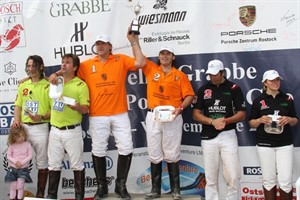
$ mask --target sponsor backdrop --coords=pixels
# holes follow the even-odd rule
[[[300,0],[280,1],[224,1],[188,0],[182,1],[148,0],[139,2],[143,9],[138,17],[141,24],[140,43],[144,53],[149,58],[155,60],[160,47],[167,44],[174,46],[176,57],[176,66],[187,74],[195,91],[208,80],[205,72],[208,62],[212,59],[220,59],[225,63],[227,78],[239,84],[244,92],[248,112],[254,98],[261,93],[261,82],[263,71],[270,69],[278,70],[283,77],[282,90],[292,95],[297,103],[300,98],[299,84],[300,64],[300,21]],[[7,168],[6,149],[7,132],[13,119],[14,108],[13,104],[16,94],[18,81],[26,76],[24,69],[26,59],[29,55],[36,54],[42,56],[47,67],[46,71],[47,75],[59,68],[62,54],[75,53],[83,60],[94,55],[94,40],[98,34],[109,33],[113,46],[113,52],[132,55],[130,44],[126,37],[127,28],[135,16],[134,7],[139,1],[115,0],[48,1],[10,1],[0,0],[0,7],[0,116],[0,148],[1,152],[0,179],[0,199],[8,199],[8,185],[3,182]],[[145,132],[145,117],[147,108],[146,89],[146,81],[141,71],[128,74],[127,85],[128,108],[132,125],[132,133],[135,147],[132,164],[128,180],[128,190],[133,193],[147,193],[151,187],[149,163],[147,155]],[[180,173],[182,193],[204,195],[204,173],[200,140],[201,124],[196,123],[191,116],[192,107],[184,111],[184,119],[182,145],[182,159],[180,163]],[[237,125],[242,174],[240,194],[242,199],[255,199],[263,196],[261,184],[261,172],[255,149],[255,132],[249,128],[247,120]],[[86,197],[91,200],[96,190],[96,184],[91,155],[91,140],[88,129],[88,119],[85,115],[83,137],[85,144],[84,158],[86,170]],[[70,199],[74,197],[74,181],[67,155],[62,163],[63,171],[59,190],[60,198]],[[110,193],[114,190],[117,155],[112,137],[107,160],[108,177]],[[298,126],[293,129],[295,150],[294,182],[300,174],[299,148],[300,144],[300,131]],[[26,195],[30,196],[36,192],[36,169],[33,160],[30,172],[35,184],[26,184]],[[162,191],[168,193],[170,190],[166,168],[164,164]],[[225,184],[220,173],[220,190],[224,198]],[[300,105],[296,103],[297,114],[300,114]]]

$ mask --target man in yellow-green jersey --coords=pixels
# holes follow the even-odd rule
[[[25,70],[29,76],[29,79],[20,84],[18,88],[18,92],[15,103],[14,114],[14,120],[11,127],[20,127],[21,122],[26,129],[28,133],[28,140],[31,144],[35,153],[36,166],[38,170],[38,175],[37,190],[36,197],[44,198],[44,193],[48,175],[48,163],[47,148],[48,144],[49,128],[48,124],[50,116],[51,100],[48,95],[49,91],[49,82],[44,77],[44,64],[43,59],[37,55],[33,55],[28,57]]]

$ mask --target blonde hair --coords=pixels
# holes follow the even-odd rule
[[[10,145],[16,143],[18,137],[23,136],[25,137],[25,141],[27,141],[28,136],[27,131],[22,125],[20,127],[14,128],[10,128],[9,133],[8,140],[8,144]]]

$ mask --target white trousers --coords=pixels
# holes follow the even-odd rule
[[[51,129],[49,137],[48,155],[49,157],[49,165],[48,169],[51,170],[56,171],[60,171],[62,166],[62,162],[64,158],[65,154],[65,150],[68,155],[70,160],[70,166],[71,170],[75,171],[81,171],[84,169],[83,158],[83,145],[82,130],[81,126],[77,126],[76,128],[68,130],[60,130],[55,127],[52,126]]]
[[[90,125],[89,129],[92,140],[92,154],[98,157],[103,157],[107,155],[109,136],[112,134],[115,140],[116,146],[120,155],[127,155],[133,152],[133,144],[132,140],[131,127],[129,117],[127,112],[121,114],[109,116],[104,116],[90,117],[89,119]]]
[[[48,146],[49,128],[48,123],[44,123],[42,124],[34,125],[30,126],[25,124],[23,124],[28,133],[28,140],[31,144],[35,153],[35,155],[36,165],[37,169],[46,169],[48,166],[48,159],[47,150]]]
[[[238,145],[237,138],[235,130],[230,130],[221,132],[217,137],[209,140],[202,140],[201,144],[203,152],[204,166],[206,179],[205,196],[206,200],[219,200],[218,185],[219,163],[221,158],[223,165],[223,175],[225,179],[227,185],[227,189],[226,200],[235,200],[239,199],[239,194],[241,173],[240,164],[238,153]]]
[[[265,147],[257,146],[257,150],[260,163],[262,171],[263,185],[267,190],[271,190],[275,186],[277,185],[277,181],[281,189],[287,193],[291,191],[292,187],[292,180],[293,158],[293,151],[294,149],[292,144],[287,146],[279,147]]]
[[[146,118],[146,125],[147,147],[150,161],[156,164],[164,160],[165,161],[171,163],[175,163],[180,160],[180,151],[182,136],[182,130],[183,120],[182,115],[178,115],[174,121],[168,122],[158,122],[154,120],[153,112],[148,112]]]
[[[296,182],[295,184],[296,188],[296,191],[297,199],[300,200],[300,177],[299,177]]]

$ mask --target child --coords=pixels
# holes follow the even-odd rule
[[[17,128],[11,128],[9,134],[8,138],[8,142],[9,148],[8,146],[7,156],[9,167],[10,167],[5,177],[5,182],[10,182],[10,199],[14,200],[17,193],[17,199],[23,199],[23,195],[25,182],[31,184],[32,180],[29,174],[28,168],[30,161],[32,158],[32,149],[31,145],[27,141],[27,133],[24,127],[21,126]]]

